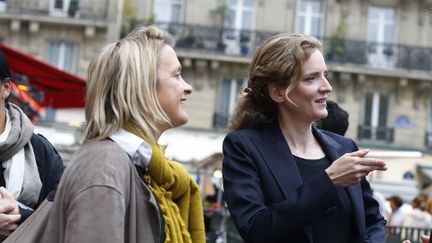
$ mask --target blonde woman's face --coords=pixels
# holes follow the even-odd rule
[[[165,45],[163,48],[159,57],[159,63],[157,73],[157,94],[159,102],[163,110],[166,112],[172,123],[176,127],[185,124],[189,119],[188,115],[185,110],[184,106],[187,100],[187,96],[192,93],[192,87],[184,81],[181,75],[181,66],[176,54],[172,47]]]

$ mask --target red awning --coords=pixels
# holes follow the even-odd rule
[[[37,59],[36,58],[0,43],[0,48],[4,53],[9,63],[12,74],[13,73],[24,75],[29,79],[29,85],[34,87],[44,92],[43,106],[51,108],[75,108],[84,107],[85,99],[85,89],[86,83],[82,78],[59,69],[56,67]]]

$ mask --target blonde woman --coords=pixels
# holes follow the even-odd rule
[[[166,32],[154,26],[138,28],[122,39],[103,48],[91,62],[88,72],[87,97],[85,111],[87,123],[84,135],[84,144],[74,156],[61,181],[55,197],[45,237],[41,242],[111,242],[115,243],[128,242],[132,243],[145,242],[205,242],[202,205],[198,186],[179,163],[167,160],[157,144],[158,139],[165,130],[185,124],[189,119],[184,107],[188,97],[192,92],[192,87],[184,81],[181,75],[181,66],[174,50],[172,37]]]

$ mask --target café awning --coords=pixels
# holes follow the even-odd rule
[[[44,99],[42,103],[42,107],[55,108],[77,108],[84,107],[85,99],[85,90],[86,82],[82,78],[59,69],[56,67],[32,56],[19,51],[4,44],[5,43],[0,43],[0,48],[4,53],[9,63],[12,74],[25,75],[29,81],[29,85],[41,90],[44,94]]]

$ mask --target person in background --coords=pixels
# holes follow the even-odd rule
[[[425,210],[423,202],[423,198],[421,196],[417,196],[411,201],[412,210],[406,214],[402,223],[402,226],[405,227],[410,228],[425,229],[429,230],[432,226],[432,216],[427,212]],[[411,240],[417,241],[419,240],[417,234],[411,234]],[[402,231],[401,237],[404,238],[407,236],[406,231]]]
[[[412,209],[409,213],[407,213],[403,221],[402,226],[405,227],[424,228],[428,228],[428,229],[432,227],[432,217],[429,213],[425,211],[425,208],[423,202],[423,197],[419,196],[413,199],[411,203]]]
[[[380,215],[378,203],[373,199],[371,189],[365,177],[373,170],[386,170],[385,161],[366,156],[368,149],[359,150],[355,142],[348,138],[315,128],[315,122],[327,116],[326,102],[332,88],[327,78],[327,69],[322,52],[322,44],[314,37],[298,34],[280,34],[265,40],[258,48],[252,59],[249,70],[248,84],[233,115],[230,126],[232,130],[226,137],[223,143],[223,169],[224,195],[232,218],[244,241],[248,243],[272,242],[321,243],[347,242],[356,243],[385,241],[385,219]]]
[[[28,218],[39,205],[50,193],[56,189],[61,177],[64,168],[62,159],[52,144],[42,136],[33,132],[34,128],[32,123],[20,108],[13,103],[7,102],[11,92],[11,76],[8,62],[4,54],[0,51],[0,167],[0,238],[4,239],[22,222]]]
[[[402,198],[401,197],[397,195],[393,195],[387,199],[389,201],[392,211],[388,219],[388,225],[391,226],[402,226],[405,218],[408,213],[412,211],[412,207],[404,202]]]
[[[188,96],[192,93],[192,88],[181,76],[181,65],[173,48],[174,44],[172,36],[166,32],[154,26],[136,28],[124,38],[101,49],[89,65],[85,113],[87,123],[83,137],[84,143],[71,161],[63,176],[53,202],[47,227],[42,242],[120,243],[125,242],[131,243],[146,242],[204,243],[205,239],[202,202],[199,187],[180,163],[165,158],[163,149],[158,146],[157,142],[162,133],[168,129],[185,124],[189,119],[185,109]]]
[[[335,133],[342,136],[345,136],[346,131],[348,130],[349,124],[349,114],[343,109],[335,102],[330,100],[327,100],[326,107],[328,114],[326,117],[317,122],[317,127],[321,129]]]

